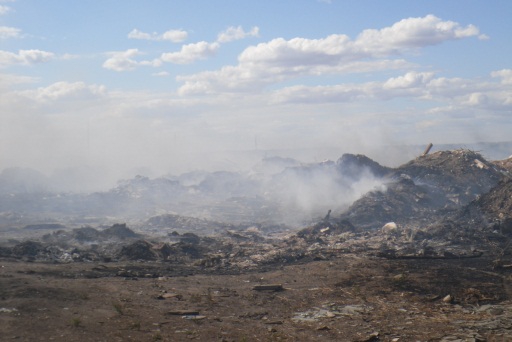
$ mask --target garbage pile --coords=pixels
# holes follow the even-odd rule
[[[385,189],[379,189],[369,192],[356,201],[337,218],[330,218],[300,231],[296,236],[308,242],[315,241],[321,245],[324,250],[339,250],[355,252],[368,252],[384,257],[435,258],[466,257],[476,257],[482,254],[474,248],[493,248],[485,241],[494,240],[506,242],[507,238],[502,234],[510,232],[512,191],[509,178],[509,172],[498,164],[488,162],[478,153],[468,150],[456,150],[452,151],[441,151],[419,157],[389,172],[386,176],[388,180],[385,184]]]
[[[0,257],[66,262],[92,260],[113,261],[120,260],[163,261],[172,263],[192,265],[201,269],[241,270],[268,265],[290,263],[302,260],[324,260],[345,253],[360,253],[389,258],[472,258],[481,256],[483,251],[505,245],[512,232],[512,181],[505,162],[490,162],[474,151],[461,149],[426,154],[396,168],[385,167],[362,155],[344,155],[336,162],[325,162],[315,166],[295,166],[281,176],[292,174],[306,177],[321,170],[336,171],[342,182],[360,179],[363,171],[381,179],[380,185],[362,196],[347,208],[335,202],[326,215],[299,229],[259,222],[227,223],[168,213],[150,217],[137,226],[137,233],[125,224],[116,224],[101,230],[89,226],[70,230],[59,229],[43,236],[39,241],[13,241],[0,245]],[[149,183],[148,179],[139,179],[140,186]]]

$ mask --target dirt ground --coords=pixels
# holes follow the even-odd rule
[[[440,259],[390,260],[344,253],[332,259],[287,265],[274,265],[268,269],[229,274],[221,274],[196,267],[185,267],[163,262],[103,263],[80,263],[58,264],[0,260],[0,330],[3,341],[324,341],[512,341],[512,284],[507,270],[493,270],[490,258]],[[279,291],[258,291],[253,286],[279,284],[284,288]]]
[[[327,164],[350,177],[369,166],[378,174],[393,172],[385,189],[379,188],[365,194],[340,215],[328,214],[297,231],[279,225],[229,224],[172,214],[159,215],[135,225],[135,232],[123,222],[109,227],[67,226],[72,220],[27,225],[16,221],[25,210],[3,211],[4,223],[0,228],[0,341],[254,341],[346,341],[359,342],[382,341],[401,342],[432,341],[453,342],[512,341],[512,185],[510,173],[504,168],[486,161],[477,153],[466,150],[432,152],[396,169],[383,168],[362,157],[345,157],[345,164]],[[135,179],[149,199],[161,184],[147,179]],[[74,200],[58,197],[71,207]],[[121,198],[114,196],[113,203],[124,203]],[[14,202],[9,194],[2,203]],[[23,194],[16,203],[24,203]]]

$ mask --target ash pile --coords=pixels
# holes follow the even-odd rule
[[[279,182],[292,177],[297,181],[328,174],[347,188],[346,184],[356,184],[369,175],[375,186],[348,204],[333,197],[329,209],[309,224],[296,228],[265,222],[224,223],[220,221],[174,214],[156,215],[137,225],[134,231],[125,224],[117,224],[103,229],[88,227],[55,230],[36,241],[4,241],[0,246],[0,257],[38,261],[67,262],[92,261],[131,261],[164,262],[190,266],[203,271],[237,272],[251,268],[333,258],[346,253],[358,253],[376,257],[394,258],[476,258],[483,254],[492,256],[499,267],[507,267],[512,261],[507,261],[509,242],[512,235],[512,199],[511,160],[489,162],[479,153],[465,149],[427,153],[396,168],[383,166],[363,155],[344,154],[338,161],[307,165],[294,164],[272,179],[275,191],[280,189]],[[209,229],[210,234],[202,234]]]
[[[337,218],[333,218],[329,215],[323,220],[300,231],[296,236],[300,239],[317,246],[317,250],[323,250],[351,252],[363,252],[387,258],[456,258],[481,256],[484,251],[495,254],[509,244],[510,238],[512,193],[510,171],[505,166],[507,161],[489,162],[478,153],[473,151],[461,149],[450,151],[441,151],[419,157],[391,171],[385,176],[388,180],[381,189],[370,191],[357,200]]]

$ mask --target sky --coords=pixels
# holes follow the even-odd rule
[[[385,146],[511,141],[512,127],[512,20],[512,1],[439,0],[421,1],[399,0],[296,0],[292,1],[176,0],[66,0],[0,0],[0,169],[11,167],[35,168],[47,173],[69,169],[98,170],[115,177],[138,173],[179,173],[195,169],[244,169],[245,163],[239,157],[249,153],[262,155],[304,152],[304,158],[316,161],[339,158],[343,152],[365,153],[384,164],[404,161],[405,155],[386,155]]]

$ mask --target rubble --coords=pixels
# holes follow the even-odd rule
[[[508,338],[512,306],[509,302],[512,264],[512,182],[506,162],[490,162],[474,151],[460,150],[429,152],[397,168],[384,167],[362,155],[345,154],[337,161],[305,165],[286,160],[287,169],[271,179],[271,184],[292,176],[297,181],[313,175],[334,175],[337,182],[353,182],[368,174],[381,180],[377,186],[347,206],[336,201],[305,225],[291,227],[264,220],[257,222],[244,220],[265,209],[274,215],[266,194],[258,194],[254,186],[259,176],[249,181],[239,174],[227,173],[202,174],[187,180],[187,186],[178,180],[137,178],[120,184],[114,192],[94,195],[107,201],[123,198],[119,205],[132,204],[147,198],[163,197],[162,207],[171,203],[181,208],[193,208],[192,201],[185,205],[167,191],[173,188],[190,200],[202,196],[207,198],[228,183],[229,187],[224,199],[208,210],[260,206],[246,215],[228,214],[238,219],[226,222],[213,219],[201,209],[205,202],[196,207],[197,217],[173,213],[169,210],[147,211],[142,220],[77,228],[67,223],[45,223],[20,226],[19,232],[29,234],[40,231],[41,237],[28,239],[18,238],[0,242],[0,260],[14,262],[28,261],[37,266],[66,264],[74,273],[61,269],[57,276],[49,269],[39,274],[66,279],[124,277],[123,284],[136,283],[152,288],[148,297],[173,306],[159,312],[169,320],[180,316],[204,325],[249,320],[274,326],[264,332],[275,336],[285,329],[300,341],[301,335],[328,340],[421,340],[430,333],[435,333],[433,340],[483,340],[500,334]],[[238,305],[232,296],[262,310],[245,314],[218,314],[220,308]],[[348,338],[331,322],[348,321],[359,330]],[[426,321],[430,324],[417,339],[407,328]],[[225,276],[220,287],[206,286],[213,276]],[[183,283],[190,287],[190,292],[176,289]],[[146,293],[133,287],[131,291],[142,297]],[[389,320],[396,325],[373,326]],[[396,318],[380,315],[389,310]],[[292,268],[285,279],[278,277]],[[443,326],[443,332],[436,333],[436,326]],[[189,308],[200,308],[207,316]],[[454,318],[448,327],[446,317]],[[251,196],[244,196],[245,188]],[[10,279],[0,277],[0,282]]]
[[[12,248],[12,255],[16,257],[25,257],[34,259],[36,256],[44,251],[44,247],[41,243],[33,241],[26,241],[16,245]]]
[[[152,244],[146,241],[142,240],[138,240],[130,244],[122,247],[116,257],[121,260],[157,260],[157,255],[152,249]]]
[[[141,234],[138,234],[129,229],[125,223],[122,224],[115,224],[108,228],[104,230],[103,229],[102,235],[103,235],[107,238],[114,238],[124,240],[122,239],[139,238]]]
[[[509,158],[502,160],[493,161],[493,164],[497,165],[499,167],[508,171],[508,173],[512,173],[512,156],[509,157]]]
[[[353,180],[359,179],[364,172],[369,172],[377,177],[384,177],[388,175],[392,172],[392,169],[387,167],[383,166],[364,155],[344,154],[341,158],[336,161],[336,166],[343,176]]]

